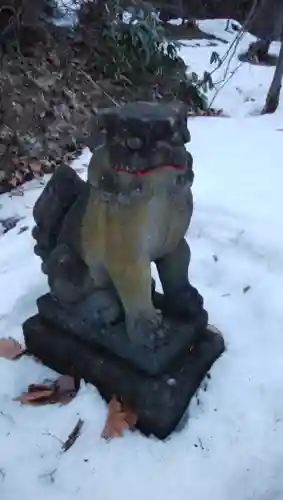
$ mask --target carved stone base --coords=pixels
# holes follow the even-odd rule
[[[192,347],[196,340],[207,325],[207,313],[202,307],[193,319],[187,322],[171,318],[164,312],[168,327],[164,331],[164,337],[159,341],[158,346],[154,351],[145,347],[131,343],[127,335],[123,319],[118,323],[106,327],[99,325],[98,320],[102,315],[100,309],[94,316],[94,301],[88,298],[84,301],[64,308],[60,303],[47,294],[37,300],[38,310],[42,317],[55,326],[68,332],[73,335],[79,340],[86,342],[90,347],[98,345],[105,348],[115,355],[130,363],[135,367],[151,375],[161,374],[166,368],[184,349]],[[155,294],[154,302],[158,302],[158,307],[163,308],[161,294]]]
[[[71,334],[60,329],[43,319],[39,314],[25,321],[23,327],[24,335],[28,352],[56,371],[83,379],[95,385],[102,395],[107,401],[114,395],[121,398],[135,409],[139,417],[138,424],[140,431],[147,435],[153,434],[160,439],[166,438],[176,427],[180,421],[192,397],[195,393],[205,375],[224,350],[224,340],[219,334],[206,330],[191,350],[189,346],[169,366],[163,374],[156,376],[151,376],[134,367],[129,363],[94,342],[88,343]]]

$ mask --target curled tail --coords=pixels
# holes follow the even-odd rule
[[[64,220],[67,214],[85,188],[85,182],[81,180],[74,170],[66,165],[61,165],[54,173],[35,204],[33,214],[36,225],[32,230],[32,234],[36,242],[34,249],[35,254],[41,258],[43,263],[43,272],[45,272],[45,263],[57,245],[59,234]]]

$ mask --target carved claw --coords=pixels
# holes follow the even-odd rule
[[[128,317],[126,321],[127,329],[127,333],[132,343],[136,345],[143,346],[153,351],[156,348],[157,344],[165,336],[164,324],[163,324],[161,311],[155,310],[154,314],[149,315],[146,313],[140,313],[139,316],[132,317]]]

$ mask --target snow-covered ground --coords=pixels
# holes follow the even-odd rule
[[[28,384],[58,375],[31,359],[24,357],[16,361],[0,359],[0,500],[30,500],[37,497],[43,500],[91,500],[113,500],[120,495],[125,500],[155,499],[160,500],[283,500],[283,318],[282,295],[283,273],[283,199],[282,194],[283,176],[282,163],[283,113],[282,104],[274,115],[262,117],[258,114],[264,103],[265,95],[274,69],[243,64],[218,95],[213,106],[223,108],[228,117],[189,119],[192,140],[189,147],[194,157],[195,181],[194,185],[195,211],[188,237],[192,250],[191,279],[203,295],[212,323],[223,331],[228,350],[212,368],[207,392],[202,389],[189,407],[189,421],[165,442],[143,436],[138,432],[127,432],[124,437],[107,443],[99,437],[108,411],[106,405],[94,387],[83,384],[77,396],[68,406],[23,407],[11,400],[26,389]],[[0,219],[14,215],[24,216],[15,228],[0,237],[0,337],[11,336],[23,342],[21,326],[24,319],[36,312],[36,298],[47,290],[46,278],[40,273],[40,262],[33,254],[33,241],[29,231],[33,227],[32,208],[43,187],[37,181],[25,185],[24,197],[1,195]],[[220,43],[214,48],[206,41],[189,41],[181,50],[182,57],[197,73],[209,68],[210,53],[214,50],[223,55],[228,46]],[[58,439],[65,440],[79,417],[85,420],[82,435],[66,454],[61,455]],[[200,28],[232,41],[235,35],[224,32],[226,21],[204,21]],[[90,155],[87,150],[74,166],[83,169]],[[252,37],[244,35],[237,53],[247,47]],[[233,58],[230,71],[238,65],[238,59]],[[223,69],[213,76],[221,81]],[[22,226],[28,226],[28,230],[20,232]]]

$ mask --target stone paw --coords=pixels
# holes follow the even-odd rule
[[[197,290],[197,289],[190,285],[185,289],[187,290],[182,290],[179,294],[173,297],[166,300],[168,305],[168,309],[170,313],[179,317],[182,319],[191,319],[203,313],[203,299]]]
[[[142,346],[147,348],[151,350],[155,349],[165,336],[165,331],[166,327],[162,318],[161,311],[155,310],[153,314],[141,313],[133,318],[127,318],[126,322],[127,328],[127,333],[132,343],[138,346]]]

